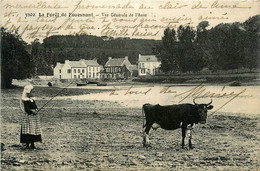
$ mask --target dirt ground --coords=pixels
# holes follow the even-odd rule
[[[2,90],[1,109],[1,142],[5,144],[4,149],[1,153],[1,169],[4,170],[118,170],[259,170],[260,151],[259,134],[259,115],[249,116],[245,117],[244,115],[227,113],[218,113],[208,118],[207,123],[203,125],[199,124],[194,128],[193,139],[194,149],[190,150],[186,147],[185,149],[181,149],[181,130],[167,131],[160,129],[151,132],[150,138],[152,147],[147,149],[142,147],[142,134],[143,116],[140,108],[126,108],[115,102],[97,101],[76,101],[54,100],[40,113],[42,117],[41,121],[43,143],[36,143],[37,149],[31,150],[25,149],[23,145],[19,143],[20,129],[19,123],[21,111],[19,104],[19,100],[22,89],[12,89],[10,90]],[[49,99],[47,97],[37,101],[38,106],[42,106]]]

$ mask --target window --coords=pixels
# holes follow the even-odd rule
[[[145,69],[141,69],[141,73],[144,74],[145,73]]]
[[[84,71],[86,70],[82,69],[82,73],[86,72]]]
[[[61,69],[60,68],[59,73],[61,73]]]
[[[78,69],[78,73],[80,73],[80,69]]]
[[[61,80],[61,75],[59,76],[60,78]]]
[[[76,75],[74,75],[75,80],[76,79]]]
[[[80,78],[80,75],[78,75],[78,78]]]
[[[89,74],[89,78],[91,78],[91,71]]]
[[[99,73],[96,73],[96,77],[100,76],[99,75]]]
[[[74,69],[74,73],[76,73],[76,69]]]
[[[142,67],[144,67],[144,63],[142,63]]]
[[[71,73],[71,69],[69,69],[68,68],[67,73]]]
[[[93,73],[93,78],[95,78],[95,73]]]

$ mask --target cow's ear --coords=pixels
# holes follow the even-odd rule
[[[210,105],[206,107],[208,108],[206,109],[210,110],[214,107],[211,105]]]

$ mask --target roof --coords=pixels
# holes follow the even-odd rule
[[[99,65],[96,60],[80,60],[82,61],[86,64],[85,65],[89,66],[88,65],[94,66],[92,65],[96,66],[100,66]]]
[[[127,65],[126,68],[130,71],[138,70],[137,66],[135,65]]]
[[[116,58],[112,59],[113,58],[109,59],[105,65],[106,66],[120,66],[127,65],[131,65],[131,64],[128,59],[122,58]]]
[[[79,68],[82,67],[86,67],[86,64],[81,61],[68,61],[68,63],[71,67],[75,67]]]
[[[159,62],[155,55],[139,55],[138,63],[139,62]]]
[[[56,69],[60,69],[65,65],[60,63],[58,61],[55,67]]]

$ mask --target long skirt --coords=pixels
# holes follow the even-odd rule
[[[22,118],[21,129],[20,139],[20,143],[29,143],[38,142],[42,142],[41,134],[41,130],[40,123],[39,115],[32,115],[24,114],[24,117]]]

